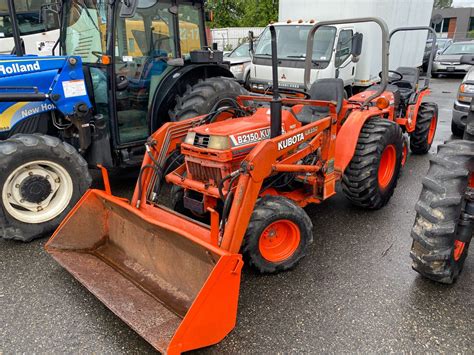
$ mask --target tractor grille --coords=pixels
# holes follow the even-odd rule
[[[210,136],[208,135],[204,135],[196,133],[196,134],[193,145],[197,147],[206,148],[208,147]]]
[[[212,179],[218,185],[222,179],[221,169],[214,167],[207,167],[203,166],[198,163],[187,161],[188,172],[192,175],[193,179],[203,182],[210,182]]]

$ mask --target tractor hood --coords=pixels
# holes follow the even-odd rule
[[[231,148],[255,144],[262,140],[270,138],[270,125],[271,117],[269,108],[259,108],[252,116],[230,119],[196,127],[190,130],[186,138],[185,143],[204,148],[223,150]],[[282,112],[282,128],[283,132],[291,130],[301,125],[290,111],[284,109]]]
[[[266,108],[257,110],[258,116],[257,114],[250,116],[238,118],[222,121],[200,126],[193,129],[196,133],[203,135],[209,135],[228,136],[231,134],[237,134],[255,130],[261,128],[270,127],[270,109]]]

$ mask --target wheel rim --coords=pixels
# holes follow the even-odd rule
[[[408,152],[408,145],[406,141],[404,141],[402,154],[402,158],[401,165],[404,166],[405,166],[407,160]]]
[[[3,205],[8,213],[14,218],[23,223],[37,224],[46,222],[53,219],[62,213],[66,209],[70,202],[73,194],[73,183],[71,177],[64,167],[56,163],[49,161],[33,161],[22,165],[9,174],[3,186],[2,193],[2,199]]]
[[[265,228],[260,237],[259,242],[259,250],[263,258],[271,262],[281,262],[291,257],[299,247],[301,237],[299,228],[295,223],[289,220],[280,220],[275,222],[274,222]]]
[[[465,243],[458,240],[455,240],[454,246],[454,250],[453,257],[455,261],[459,261],[461,258],[463,254],[465,247]]]
[[[437,124],[437,119],[436,115],[434,115],[431,120],[431,121],[428,134],[428,144],[430,144],[433,142],[436,130]]]
[[[381,188],[386,188],[390,183],[393,177],[395,171],[396,161],[396,148],[392,145],[388,145],[384,150],[381,157],[378,172],[378,181]]]

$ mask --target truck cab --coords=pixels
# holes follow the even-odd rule
[[[352,25],[342,25],[338,26],[324,26],[315,34],[313,54],[313,69],[311,75],[311,81],[327,78],[341,78],[344,82],[344,87],[349,88],[354,84],[356,68],[353,52],[353,39],[357,29]],[[279,85],[284,88],[299,89],[304,90],[304,69],[306,54],[306,45],[308,34],[315,21],[301,21],[293,21],[281,22],[274,24],[277,34],[277,39],[279,67]],[[272,80],[271,59],[271,40],[268,26],[259,38],[254,48],[249,80],[251,91],[266,91],[271,85]]]

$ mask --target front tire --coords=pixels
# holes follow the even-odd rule
[[[451,123],[451,131],[453,136],[457,138],[462,138],[464,134],[464,129],[456,124],[453,120]]]
[[[410,150],[415,154],[426,154],[429,150],[433,142],[437,126],[438,118],[438,108],[437,104],[433,103],[421,103],[418,111],[415,129],[411,134],[410,141]]]
[[[18,134],[0,143],[0,165],[2,169],[0,173],[1,202],[0,217],[1,227],[0,232],[2,238],[28,242],[53,231],[88,188],[92,181],[86,162],[73,147],[57,138],[40,134]]]
[[[227,106],[229,102],[225,99],[235,100],[239,95],[247,95],[248,93],[235,79],[224,77],[215,77],[199,81],[195,86],[190,86],[182,96],[178,98],[176,107],[170,116],[175,120],[179,121],[203,115],[210,113],[217,103],[217,108]]]
[[[460,217],[465,204],[465,198],[469,183],[469,176],[474,172],[474,142],[457,140],[448,142],[438,147],[438,154],[431,159],[429,171],[423,181],[423,188],[416,206],[416,218],[411,233],[413,241],[410,255],[413,261],[412,265],[413,269],[425,277],[438,282],[449,284],[453,283],[460,274],[467,256],[470,240],[462,242],[457,239]]]
[[[342,180],[343,194],[354,204],[358,206],[370,209],[378,209],[386,205],[393,194],[396,187],[403,157],[403,146],[404,142],[401,128],[393,122],[386,119],[376,118],[372,118],[365,123],[360,133],[356,150],[352,159],[345,171]]]
[[[264,196],[257,201],[243,241],[242,252],[245,261],[260,273],[275,273],[293,268],[306,253],[308,246],[313,242],[312,227],[312,222],[304,210],[293,202],[284,197],[270,196]]]

